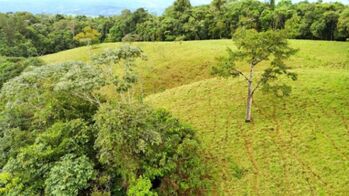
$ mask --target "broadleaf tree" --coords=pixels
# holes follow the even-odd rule
[[[89,46],[95,41],[98,41],[100,34],[97,30],[93,29],[89,26],[88,26],[84,28],[83,31],[78,34],[73,38],[81,43],[85,44]]]
[[[341,14],[338,20],[338,30],[341,36],[344,37],[344,38],[349,36],[349,8],[346,8]]]
[[[103,95],[102,89],[112,87],[114,83],[102,67],[107,64],[116,65],[126,63],[129,68],[136,64],[135,60],[142,54],[139,48],[123,47],[113,52],[103,64],[92,65],[76,62],[48,65],[37,67],[28,67],[18,76],[6,82],[0,92],[0,195],[158,195],[199,195],[203,189],[208,187],[210,182],[201,154],[200,143],[196,136],[196,132],[190,127],[182,123],[166,111],[154,109],[131,97],[132,101],[126,102]],[[132,80],[126,88],[120,88],[121,93],[132,86],[136,82]],[[121,79],[123,75],[115,73],[111,75]],[[118,89],[120,83],[118,79],[114,89]]]
[[[279,97],[288,96],[291,91],[291,87],[277,80],[280,76],[284,75],[293,80],[297,80],[297,75],[290,71],[290,67],[287,66],[284,61],[296,53],[298,51],[290,47],[287,40],[287,34],[283,31],[274,31],[270,30],[265,32],[258,32],[254,30],[239,29],[234,35],[234,39],[237,50],[228,49],[228,57],[224,57],[220,58],[220,63],[216,66],[213,67],[213,74],[225,77],[235,77],[242,76],[247,81],[248,87],[246,114],[246,122],[251,122],[252,118],[252,108],[253,96],[258,89],[262,89],[266,92],[272,92]],[[257,77],[256,66],[260,66],[262,62],[270,62],[269,66],[265,69],[263,73]],[[248,73],[243,72],[240,65],[241,63],[247,67],[249,71]]]

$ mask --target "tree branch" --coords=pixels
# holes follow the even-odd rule
[[[249,81],[249,79],[245,74],[240,71],[235,69],[235,71],[241,75],[248,81]]]
[[[264,80],[260,80],[257,84],[255,88],[253,89],[252,94],[253,96],[255,92],[258,88],[259,88],[263,81]]]

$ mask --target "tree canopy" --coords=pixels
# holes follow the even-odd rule
[[[289,0],[283,0],[276,3],[272,1],[264,2],[256,0],[241,0],[235,1],[213,0],[210,5],[192,6],[189,0],[176,0],[160,17],[148,12],[143,7],[134,11],[126,10],[112,16],[89,17],[85,16],[43,15],[35,15],[24,12],[0,14],[0,55],[7,56],[21,56],[25,57],[43,55],[84,45],[90,41],[94,43],[121,41],[163,41],[198,40],[232,38],[232,34],[241,27],[263,31],[285,29],[289,31],[288,38],[302,39],[333,40],[342,41],[348,39],[348,6],[337,2],[331,3],[319,2],[308,2],[304,1],[295,3]]]
[[[192,128],[180,122],[169,113],[163,110],[156,110],[134,99],[123,101],[122,99],[110,100],[101,93],[100,89],[114,84],[109,76],[119,73],[109,73],[101,67],[110,62],[91,65],[77,62],[48,65],[37,67],[29,67],[18,76],[5,83],[0,93],[0,194],[7,195],[87,195],[96,194],[115,195],[126,194],[135,195],[143,193],[167,195],[197,193],[206,186],[206,174],[200,156],[200,144]],[[113,56],[111,61],[115,66],[121,59],[128,65],[141,56],[141,49],[126,46],[112,52]]]
[[[219,64],[213,67],[213,74],[225,77],[235,77],[242,76],[247,81],[248,85],[247,107],[246,122],[251,122],[251,117],[252,99],[256,91],[261,87],[266,92],[271,92],[279,97],[288,96],[291,91],[291,87],[277,80],[280,76],[284,75],[293,80],[297,80],[297,75],[294,73],[289,71],[290,67],[286,65],[284,61],[294,54],[295,54],[297,50],[290,47],[286,38],[287,34],[283,31],[268,31],[259,33],[254,30],[239,29],[234,35],[234,40],[237,47],[237,50],[228,49],[228,57],[222,57]],[[255,68],[263,61],[270,61],[270,64],[258,78],[256,78]],[[242,64],[248,67],[249,73],[244,73],[238,65]]]
[[[88,26],[84,28],[82,32],[81,32],[75,36],[74,35],[74,39],[84,44],[89,45],[92,43],[97,41],[100,34],[97,30],[91,28],[91,27]]]

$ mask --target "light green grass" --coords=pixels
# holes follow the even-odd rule
[[[206,162],[211,166],[215,184],[209,192],[215,195],[346,195],[349,191],[349,68],[349,42],[337,42],[290,40],[291,46],[300,49],[299,53],[287,62],[293,67],[300,77],[298,81],[290,83],[293,87],[292,95],[284,99],[280,99],[258,92],[255,97],[253,109],[254,122],[250,124],[244,123],[246,95],[246,85],[244,79],[225,79],[213,78],[210,74],[210,67],[216,63],[215,57],[225,54],[226,47],[234,47],[233,42],[228,39],[218,41],[207,41],[147,43],[135,43],[145,51],[149,60],[141,64],[138,69],[143,84],[147,94],[153,94],[146,98],[146,102],[156,107],[164,108],[172,112],[175,116],[188,123],[198,130],[198,135],[202,143]],[[42,57],[47,63],[56,63],[72,60],[88,61],[90,56],[99,52],[106,48],[120,47],[120,43],[99,45],[97,49],[80,48]]]
[[[253,111],[254,123],[250,124],[244,123],[246,88],[245,81],[240,79],[223,80],[215,78],[169,90],[159,94],[149,96],[146,101],[156,107],[162,107],[170,111],[182,120],[189,123],[196,129],[204,147],[206,160],[214,168],[215,184],[210,192],[219,194],[223,193],[229,195],[344,195],[349,192],[349,98],[349,73],[336,71],[331,72],[318,70],[313,72],[299,72],[299,80],[293,84],[293,93],[291,97],[284,99],[275,98],[270,95],[256,94]]]
[[[139,65],[140,77],[143,84],[145,93],[149,94],[162,91],[167,89],[176,87],[205,79],[212,78],[210,72],[212,65],[217,63],[216,58],[226,54],[227,47],[235,48],[232,40],[212,40],[210,41],[169,42],[145,42],[132,44],[143,49],[149,61],[143,62]],[[301,49],[288,63],[295,68],[311,68],[315,67],[340,68],[348,69],[349,55],[349,42],[332,42],[320,41],[290,40],[292,47]],[[108,48],[118,48],[123,43],[109,43],[97,45],[95,50],[88,47],[84,47],[65,51],[51,55],[43,56],[42,59],[48,63],[59,63],[69,61],[83,61],[88,62],[92,56]]]

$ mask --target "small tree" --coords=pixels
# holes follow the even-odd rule
[[[88,46],[95,41],[97,41],[100,34],[97,30],[93,29],[89,26],[88,26],[83,29],[83,33],[82,31],[73,38],[81,43],[88,45]]]
[[[116,49],[108,49],[101,53],[93,57],[93,62],[97,65],[103,69],[107,69],[104,72],[108,81],[108,83],[114,85],[118,94],[122,95],[130,90],[137,82],[138,77],[135,69],[137,65],[137,60],[146,60],[146,57],[141,49],[137,47],[125,45],[121,47]],[[118,70],[118,75],[114,74],[115,70]],[[128,98],[131,99],[130,95]]]
[[[283,62],[297,51],[289,46],[286,38],[287,34],[282,31],[270,31],[258,33],[254,30],[239,29],[234,35],[236,45],[238,49],[237,51],[228,48],[229,57],[221,58],[219,64],[213,68],[213,73],[225,77],[234,77],[243,76],[246,80],[248,84],[248,90],[246,114],[246,122],[251,122],[252,101],[254,94],[259,88],[263,88],[264,91],[272,91],[278,96],[285,96],[290,95],[291,87],[276,81],[281,75],[285,75],[293,80],[297,79],[296,73],[289,72],[289,67]],[[259,79],[255,81],[255,67],[264,61],[270,61],[270,66],[267,67]],[[244,73],[237,68],[237,63],[248,63],[249,74]],[[255,83],[256,81],[256,85],[252,85]]]
[[[121,47],[116,49],[107,49],[103,52],[93,57],[92,59],[95,65],[102,66],[102,69],[107,69],[103,72],[108,75],[106,76],[110,83],[116,85],[118,93],[127,92],[137,81],[137,75],[135,71],[135,67],[137,66],[136,61],[139,59],[145,60],[146,58],[143,53],[143,52],[140,48],[128,45],[125,45]],[[114,72],[115,67],[117,69],[121,69],[117,76]]]

